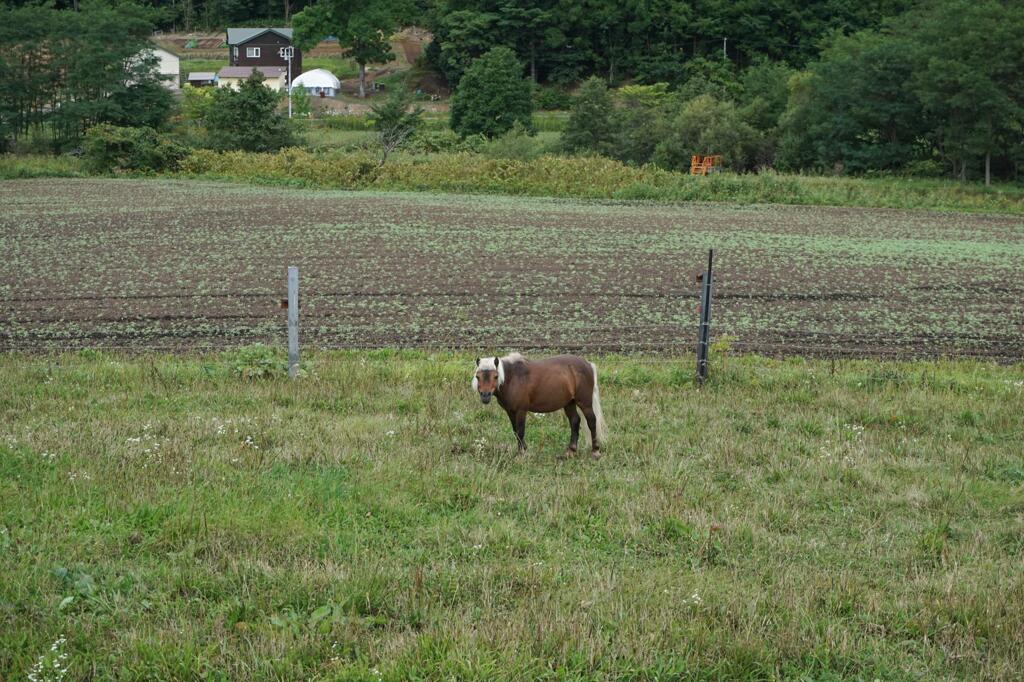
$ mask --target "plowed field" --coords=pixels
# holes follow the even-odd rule
[[[496,197],[308,191],[189,181],[61,179],[0,182],[0,349],[37,351],[90,347],[143,349],[216,348],[284,340],[286,265],[300,266],[302,343],[323,347],[439,347],[689,352],[696,334],[698,293],[694,280],[712,246],[717,250],[713,338],[731,337],[732,348],[779,355],[927,357],[957,355],[1019,361],[1024,355],[1024,221],[1020,217],[871,209],[705,204],[658,205]]]

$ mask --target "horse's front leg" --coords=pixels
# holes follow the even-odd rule
[[[517,412],[515,419],[515,428],[518,441],[519,450],[520,454],[525,453],[527,448],[525,440],[525,429],[527,412],[525,410]]]
[[[510,420],[512,427],[517,439],[518,446],[518,450],[521,454],[526,451],[525,435],[526,411],[515,412],[508,409],[507,414]]]

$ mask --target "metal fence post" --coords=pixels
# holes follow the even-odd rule
[[[710,323],[711,318],[713,249],[709,249],[707,269],[702,279],[702,287],[700,311],[700,321],[697,350],[697,373],[696,377],[698,385],[703,385],[708,375],[708,350]]]
[[[299,364],[299,335],[298,272],[298,268],[294,266],[288,266],[288,301],[287,305],[288,321],[288,373],[290,378],[296,378]]]

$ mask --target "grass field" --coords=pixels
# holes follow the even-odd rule
[[[697,326],[695,274],[705,266],[707,247],[718,249],[713,333],[735,349],[780,355],[911,357],[980,356],[1012,362],[1024,358],[1024,230],[1020,217],[865,209],[688,203],[598,202],[427,194],[312,191],[190,181],[73,179],[0,182],[0,243],[6,256],[0,263],[0,349],[34,350],[113,346],[147,349],[221,347],[282,340],[285,266],[298,265],[301,270],[303,339],[311,346],[625,350],[690,353]]]
[[[62,655],[69,679],[614,679],[1017,680],[1024,663],[1024,425],[1024,368],[977,363],[781,362],[757,358],[713,358],[712,383],[701,391],[691,385],[691,363],[596,357],[611,436],[602,459],[555,462],[569,434],[562,416],[529,417],[527,457],[516,456],[505,415],[476,401],[469,386],[471,355],[339,351],[312,355],[301,379],[243,380],[235,370],[263,366],[240,355],[126,357],[86,352],[42,357],[0,356],[0,676],[12,681]]]

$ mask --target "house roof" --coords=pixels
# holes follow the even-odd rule
[[[341,87],[340,81],[328,70],[318,68],[303,73],[299,76],[295,78],[292,84],[294,86],[330,88],[337,89]]]
[[[268,32],[274,32],[290,42],[292,39],[293,32],[291,28],[227,28],[227,45],[237,45],[245,43],[255,38]]]
[[[203,81],[210,80],[214,80],[216,77],[216,73],[212,72],[190,72],[188,75],[188,81],[198,80]]]
[[[277,66],[258,66],[254,67],[246,66],[225,66],[216,74],[220,78],[248,78],[255,69],[261,72],[266,78],[277,78],[285,73],[285,68]]]

